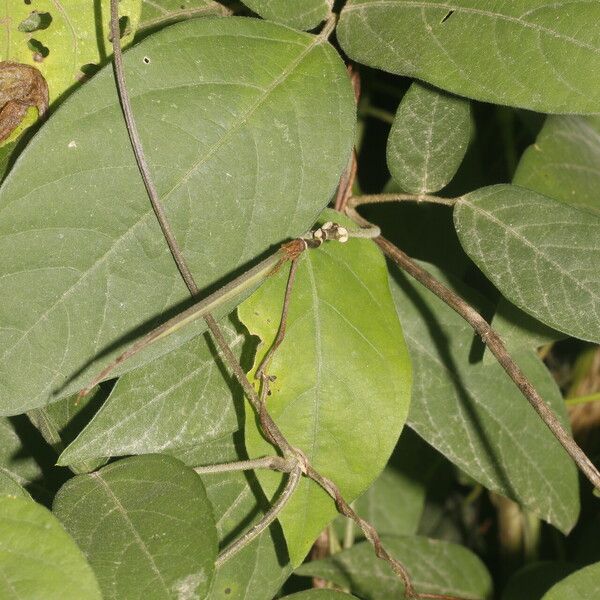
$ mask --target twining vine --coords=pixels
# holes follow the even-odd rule
[[[222,360],[239,383],[258,417],[262,433],[282,455],[195,468],[196,472],[206,474],[238,470],[268,469],[289,474],[283,490],[261,520],[223,550],[217,558],[216,564],[221,565],[253,540],[273,522],[294,492],[303,475],[322,487],[334,500],[337,510],[358,525],[374,548],[375,554],[388,563],[403,583],[406,598],[460,600],[454,596],[416,592],[406,568],[385,549],[375,528],[357,514],[343,497],[335,483],[318,472],[300,449],[291,445],[269,414],[266,401],[272,377],[268,371],[269,364],[286,334],[287,317],[297,266],[304,252],[317,248],[326,241],[343,242],[352,236],[372,238],[385,254],[403,270],[436,295],[461,316],[479,335],[512,380],[596,489],[600,489],[600,473],[570,436],[509,354],[502,339],[473,307],[437,280],[381,235],[379,229],[364,219],[356,210],[362,204],[396,201],[423,201],[452,206],[461,200],[424,195],[390,194],[352,197],[352,186],[356,173],[356,156],[354,152],[339,185],[335,205],[336,210],[346,213],[360,228],[352,232],[334,223],[328,223],[303,237],[282,246],[278,251],[227,285],[141,338],[98,375],[81,393],[85,394],[97,383],[106,378],[116,365],[132,356],[148,345],[194,319],[203,318],[216,343]],[[279,329],[275,340],[256,371],[259,393],[250,381],[226,340],[220,327],[212,315],[212,310],[224,301],[287,264],[290,266]],[[127,90],[120,42],[118,0],[111,0],[111,28],[115,73],[118,91],[130,140],[145,188],[163,235],[183,280],[193,298],[199,297],[199,289],[177,242],[163,208],[146,159]],[[326,40],[335,27],[337,16],[331,12],[318,38]]]

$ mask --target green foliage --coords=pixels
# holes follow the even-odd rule
[[[510,301],[542,322],[567,334],[586,340],[600,342],[600,239],[597,234],[600,229],[600,215],[573,207],[516,186],[497,185],[475,191],[459,199],[454,212],[454,221],[462,246],[477,265]]]
[[[100,589],[92,571],[81,551],[65,531],[57,519],[45,508],[27,499],[8,496],[0,496],[0,594],[1,598],[16,598],[24,600],[35,600],[39,598],[50,600],[101,600]]]
[[[462,0],[117,0],[125,80],[147,163],[172,233],[161,232],[132,151],[136,138],[126,125],[111,63],[108,1],[10,0],[0,23],[0,59],[37,66],[50,86],[50,110],[36,123],[45,103],[44,87],[34,71],[4,64],[0,100],[0,341],[0,597],[25,599],[382,600],[404,597],[404,582],[380,556],[393,556],[407,571],[418,597],[447,595],[467,600],[595,600],[600,594],[599,512],[586,482],[580,486],[575,464],[520,391],[535,404],[531,383],[568,432],[570,415],[575,437],[595,464],[600,456],[596,410],[600,332],[600,118],[600,85],[600,7],[589,0],[498,0],[492,3]],[[178,247],[200,290],[191,297],[166,242]],[[494,343],[482,319],[492,324],[509,350],[499,361],[473,331]],[[291,261],[298,258],[287,314],[282,315]],[[268,379],[256,380],[256,371],[269,350]],[[298,485],[287,497],[285,483],[301,471]],[[518,365],[530,382],[508,374]],[[349,505],[360,517],[348,521]]]
[[[297,29],[306,30],[313,29],[326,18],[331,9],[333,4],[333,0],[243,0],[246,5],[265,19],[277,22]]]
[[[125,58],[129,85],[135,91],[134,106],[160,194],[168,204],[168,215],[201,289],[215,283],[280,240],[303,233],[325,205],[348,158],[353,132],[353,96],[341,61],[322,39],[251,19],[198,19],[164,30],[138,44]],[[162,237],[135,166],[109,66],[73,96],[27,148],[3,185],[0,255],[7,257],[0,268],[5,284],[0,292],[1,390],[0,414],[16,414],[76,392],[138,335],[182,304],[188,294]],[[200,324],[153,346],[142,361],[156,357],[202,331]],[[237,57],[224,70],[217,57],[224,53]],[[191,54],[204,57],[201,62],[188,61]],[[267,139],[259,133],[266,127],[272,132]],[[160,120],[152,111],[161,106]]]
[[[268,373],[277,377],[270,387],[272,395],[267,401],[270,413],[290,443],[302,449],[317,470],[335,481],[346,499],[353,500],[370,485],[388,460],[402,429],[408,410],[411,381],[410,362],[389,290],[385,262],[371,241],[352,239],[345,245],[324,246],[300,259],[287,321],[287,335],[268,366]],[[304,480],[280,516],[292,564],[300,564],[319,532],[336,513],[332,499],[312,481]],[[255,364],[256,370],[276,337],[288,269],[273,276],[249,299],[238,308],[240,319],[261,341]],[[252,413],[247,418],[246,445],[250,456],[260,456],[273,451],[255,425]],[[272,497],[282,481],[280,475],[268,472],[258,476],[268,497]],[[353,428],[356,422],[369,423],[368,428]],[[352,349],[346,354],[339,353],[341,348]],[[368,365],[368,371],[361,370],[360,365]],[[326,211],[325,220],[334,215]],[[335,215],[336,221],[348,222]]]
[[[589,73],[600,68],[600,30],[587,26],[600,20],[600,5],[591,2],[575,3],[563,0],[549,4],[544,0],[502,0],[487,6],[476,0],[424,0],[418,3],[411,0],[349,0],[343,9],[338,29],[338,38],[345,52],[354,60],[383,70],[424,80],[450,92],[483,101],[520,107],[551,113],[592,113],[597,111],[600,100],[600,83],[590,80]]]
[[[388,168],[402,190],[420,194],[438,191],[446,185],[454,176],[464,157],[469,142],[471,130],[471,119],[469,102],[417,83],[413,83],[401,102],[388,138],[387,153]]]
[[[54,503],[54,511],[85,554],[95,572],[105,599],[127,598],[138,593],[141,580],[146,584],[146,597],[159,598],[204,597],[210,588],[217,548],[216,532],[210,505],[200,478],[176,459],[159,455],[149,455],[121,460],[89,475],[80,475],[67,482],[59,492]],[[85,505],[80,502],[82,495],[87,499]]]
[[[384,545],[405,565],[417,589],[425,593],[440,594],[449,594],[474,600],[484,600],[491,597],[492,583],[489,574],[479,559],[465,548],[457,545],[416,536],[383,537]],[[374,554],[369,542],[363,542],[326,559],[308,562],[295,570],[296,574],[321,578],[348,589],[366,600],[383,600],[403,597],[403,584],[393,573],[390,567],[382,562]]]

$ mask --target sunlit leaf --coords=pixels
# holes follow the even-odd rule
[[[81,551],[59,522],[46,508],[27,499],[0,495],[0,580],[0,597],[8,599],[31,600],[101,600],[100,589],[92,571]]]
[[[420,79],[457,94],[484,101],[522,107],[544,112],[596,113],[600,102],[600,83],[588,74],[600,71],[600,29],[589,25],[600,21],[600,4],[593,2],[575,2],[564,0],[549,3],[545,0],[501,0],[490,4],[477,0],[349,0],[343,9],[337,31],[338,38],[344,50],[353,60],[391,72]]]
[[[452,179],[464,157],[470,139],[471,129],[470,103],[465,100],[414,82],[402,99],[395,117],[388,140],[387,151],[387,161],[390,172],[403,191],[420,194],[438,191]]]
[[[200,288],[224,284],[224,279],[275,244],[306,231],[329,200],[350,153],[355,119],[354,97],[342,60],[323,39],[260,20],[244,18],[205,18],[171,26],[143,40],[124,56],[133,106],[154,177],[174,232]],[[0,290],[0,414],[15,414],[76,392],[124,348],[190,299],[161,233],[135,164],[109,66],[69,98],[30,143],[0,189],[0,275],[4,282]],[[136,361],[124,363],[115,374],[167,352],[203,330],[202,321],[158,343]]]
[[[140,591],[145,590],[142,596],[157,599],[178,599],[182,596],[204,598],[209,590],[214,571],[217,541],[212,509],[200,478],[176,459],[159,455],[148,455],[121,460],[111,464],[92,474],[78,476],[68,481],[59,492],[53,510],[86,555],[98,579],[104,598],[117,600],[140,596]]]
[[[389,290],[385,261],[371,240],[352,239],[346,244],[332,242],[304,254],[300,260],[289,311],[286,337],[274,357],[268,372],[277,378],[271,385],[272,395],[267,399],[268,409],[290,443],[303,451],[316,469],[336,483],[347,500],[351,501],[367,488],[384,467],[399,437],[408,409],[411,379],[410,363]],[[284,531],[292,564],[299,565],[322,528],[335,516],[335,507],[329,496],[311,481],[304,478],[279,518]],[[258,335],[262,341],[256,361],[257,366],[274,340],[278,328],[288,271],[283,269],[238,308],[240,318],[252,333]],[[253,414],[248,413],[245,444],[251,456],[260,456],[273,451],[256,427]],[[259,472],[259,479],[268,497],[272,498],[281,483],[281,474]],[[327,210],[324,218],[348,223],[347,219]]]
[[[459,199],[454,211],[454,221],[462,246],[476,264],[498,288],[508,300],[550,327],[584,340],[600,342],[600,236],[600,214],[577,208],[517,186],[498,185],[477,190]]]

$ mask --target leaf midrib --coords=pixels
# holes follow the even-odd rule
[[[244,125],[248,120],[280,85],[285,82],[299,65],[310,53],[316,47],[325,42],[318,37],[314,37],[310,44],[299,54],[265,90],[264,94],[256,100],[246,112],[232,124],[220,140],[211,146],[202,158],[197,161],[194,165],[162,198],[163,203],[167,197],[189,178],[194,171],[224,145],[231,135]],[[100,266],[105,263],[130,235],[150,217],[154,218],[154,211],[150,207],[146,212],[117,238],[114,243],[98,260],[85,271],[81,278],[69,287],[28,329],[24,331],[22,336],[6,349],[0,358],[0,362],[4,362],[6,358],[22,343],[37,326],[41,322],[83,283]],[[52,385],[56,379],[56,375],[48,385]]]

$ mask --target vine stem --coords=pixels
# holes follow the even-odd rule
[[[263,431],[268,438],[282,453],[285,460],[295,462],[282,492],[276,501],[260,521],[223,551],[217,558],[216,565],[222,564],[252,541],[276,519],[294,492],[303,474],[307,475],[330,494],[342,514],[348,514],[359,524],[374,547],[377,556],[387,561],[404,583],[406,597],[415,599],[438,598],[442,600],[462,600],[453,596],[422,594],[416,593],[406,568],[386,551],[375,528],[357,515],[344,499],[338,487],[330,480],[324,477],[311,465],[302,451],[291,446],[267,411],[264,400],[269,384],[263,390],[265,395],[260,397],[247,377],[224,336],[220,327],[210,312],[206,312],[203,317],[219,349],[223,361],[233,373],[259,417]],[[136,125],[124,76],[120,42],[118,0],[111,0],[111,27],[115,74],[118,92],[131,142],[138,166],[154,211],[174,260],[192,296],[198,295],[199,290],[171,228],[153,181]],[[335,27],[337,15],[331,13],[318,37],[322,41],[326,40]],[[295,240],[288,244],[287,249],[296,242],[301,242],[300,254],[311,245],[309,241]],[[277,266],[292,256],[288,253],[287,257],[278,259]],[[321,235],[327,240],[327,231],[321,231]],[[268,382],[268,377],[263,373],[263,382]],[[369,224],[370,231],[377,230]],[[284,325],[282,339],[285,333]]]
[[[592,462],[569,434],[520,368],[511,357],[502,339],[480,314],[462,298],[445,286],[393,244],[380,235],[374,240],[384,253],[401,268],[439,298],[463,318],[478,334],[502,367],[576,464],[592,484],[596,490],[600,490],[600,474]],[[369,226],[371,223],[358,214],[354,208],[347,207],[347,215],[361,226]]]
[[[445,198],[427,194],[390,193],[384,194],[353,196],[348,200],[347,207],[348,210],[355,210],[358,206],[368,204],[375,204],[393,202],[402,202],[407,201],[420,203],[424,202],[449,206],[454,206],[460,198]]]
[[[287,460],[279,456],[268,456],[260,458],[248,460],[202,466],[195,467],[194,471],[199,474],[215,474],[227,472],[233,472],[260,469],[265,469],[290,473],[297,465],[296,461]]]

